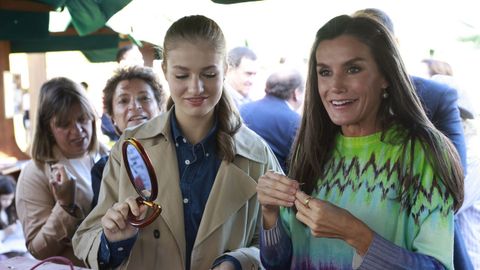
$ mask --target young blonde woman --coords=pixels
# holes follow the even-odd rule
[[[130,269],[258,269],[260,264],[258,247],[259,207],[256,192],[257,179],[269,170],[282,171],[273,153],[260,137],[244,126],[234,105],[224,90],[223,83],[226,70],[226,50],[225,39],[219,25],[202,15],[182,17],[170,27],[166,34],[164,42],[163,69],[171,94],[167,106],[168,112],[137,128],[125,130],[120,141],[128,137],[134,137],[142,143],[151,159],[156,173],[159,192],[156,201],[163,209],[162,214],[153,223],[142,229],[135,228],[126,221],[129,209],[136,215],[141,215],[146,210],[135,202],[136,193],[129,180],[122,159],[120,142],[113,148],[105,172],[97,206],[80,226],[73,240],[76,254],[95,269],[121,266]]]

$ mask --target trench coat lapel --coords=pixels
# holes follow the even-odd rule
[[[178,163],[177,165],[176,153],[173,143],[167,143],[171,140],[169,119],[171,111],[161,117],[157,117],[146,123],[145,127],[133,136],[141,141],[146,138],[145,144],[143,146],[152,162],[157,178],[158,190],[158,194],[155,202],[159,204],[162,208],[161,217],[164,220],[176,241],[180,253],[185,260],[185,250],[186,244],[184,228],[184,221],[182,197],[179,182]]]
[[[228,163],[223,161],[220,167],[214,184],[211,191],[210,196],[207,202],[195,243],[194,248],[200,245],[207,238],[219,227],[227,221],[229,217],[238,211],[256,193],[256,182],[233,163]]]

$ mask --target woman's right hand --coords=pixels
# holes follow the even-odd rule
[[[136,200],[136,197],[131,197],[127,198],[124,202],[119,202],[114,204],[111,208],[107,210],[106,214],[102,217],[101,222],[105,236],[109,242],[115,242],[128,239],[134,236],[138,232],[138,228],[131,225],[128,221],[128,217],[129,209],[136,217],[143,216],[146,212],[148,207],[144,205],[139,206]]]
[[[298,182],[280,174],[270,171],[260,177],[257,186],[258,199],[262,207],[263,223],[265,229],[269,229],[275,225],[279,214],[279,206],[290,207],[294,206],[295,195],[299,187]]]
[[[58,163],[50,165],[51,172],[50,179],[50,184],[52,187],[54,196],[56,200],[60,205],[65,206],[69,206],[75,203],[76,180],[72,174],[68,172],[67,168],[61,163]]]

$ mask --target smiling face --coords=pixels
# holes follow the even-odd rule
[[[221,97],[223,86],[223,81],[225,69],[225,61],[223,55],[217,52],[213,46],[206,42],[201,40],[196,41],[194,45],[191,41],[180,40],[175,42],[174,46],[170,50],[163,66],[165,77],[168,82],[172,98],[175,104],[175,112],[177,119],[180,123],[190,123],[197,120],[209,120],[213,119],[214,109]]]
[[[130,80],[123,80],[118,83],[113,96],[112,103],[113,112],[112,119],[115,125],[121,133],[125,128],[135,126],[147,121],[160,113],[159,106],[154,96],[154,93],[150,85],[141,79],[132,79]]]
[[[383,89],[387,88],[388,84],[384,77],[380,72],[371,52],[368,46],[351,36],[343,35],[336,38],[320,42],[316,51],[316,56],[319,94],[323,104],[330,118],[334,124],[341,126],[342,132],[345,136],[362,136],[371,134],[380,130],[377,114],[381,103]]]
[[[71,116],[67,123],[56,123],[56,117],[52,118],[49,123],[56,143],[63,155],[64,155],[68,158],[76,158],[80,157],[87,152],[92,138],[92,119],[89,119],[87,115],[82,111],[80,105],[74,105],[71,109]]]
[[[235,68],[230,68],[228,72],[228,80],[232,87],[245,97],[247,97],[254,83],[254,80],[257,73],[258,67],[256,60],[248,59],[250,58],[242,57],[241,61],[239,66]]]

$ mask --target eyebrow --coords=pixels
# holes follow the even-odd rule
[[[126,93],[129,91],[125,91],[125,88],[121,88],[122,92],[117,95],[119,96],[130,95],[130,93]],[[139,92],[140,94],[144,93],[148,93],[149,91],[145,89],[140,89]]]
[[[174,65],[173,67],[174,69],[178,69],[186,71],[189,70],[187,67],[182,66],[178,65]],[[218,69],[217,65],[212,65],[204,67],[203,66],[202,70],[214,69]]]
[[[353,58],[343,63],[342,66],[346,66],[356,62],[361,62],[366,61],[366,59],[362,57],[357,57]],[[330,66],[322,63],[317,63],[316,67],[319,68],[317,67],[321,67]]]

